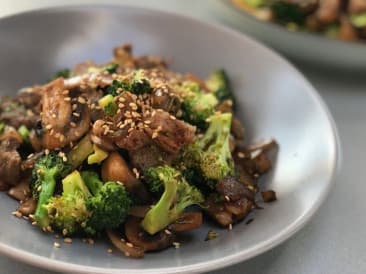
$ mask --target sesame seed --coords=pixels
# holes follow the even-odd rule
[[[32,158],[34,155],[34,153],[32,153],[28,155],[27,158],[28,159]]]
[[[40,192],[42,189],[42,185],[40,185],[37,187],[37,191]]]
[[[112,253],[113,251],[110,247],[107,251],[108,253]]]
[[[53,244],[55,248],[60,248],[60,244],[58,242],[54,242],[54,244]]]
[[[65,96],[64,101],[68,102],[72,100],[71,99],[70,97],[66,97]]]
[[[128,252],[123,253],[125,254],[125,256],[129,257],[130,255],[130,253]]]
[[[230,200],[229,196],[225,195],[224,197],[226,201],[230,202]]]
[[[78,106],[76,105],[78,104],[73,104],[72,106],[72,110],[76,110]]]
[[[67,229],[63,229],[62,232],[63,235],[67,235],[68,231]]]
[[[48,149],[45,149],[45,155],[48,155],[50,152]]]
[[[125,239],[123,238],[119,239],[122,241],[120,242],[125,242]]]
[[[170,119],[175,120],[176,120],[176,117],[172,115],[170,115]]]
[[[228,229],[231,230],[232,230],[232,224],[230,222]]]
[[[57,115],[56,114],[52,114],[51,117],[53,118],[57,118]]]
[[[129,247],[134,247],[132,243],[128,242],[125,244]]]
[[[34,220],[31,224],[32,226],[36,226],[37,224]]]
[[[144,123],[147,124],[151,124],[151,121],[149,120],[145,120]]]
[[[180,243],[178,242],[173,242],[173,244],[176,249],[180,248]]]
[[[245,158],[245,154],[242,152],[238,152],[237,155],[239,158]]]
[[[150,138],[154,139],[158,137],[158,133],[157,132],[153,132],[152,137]]]
[[[50,131],[50,135],[53,136],[54,134],[54,129],[51,129]]]
[[[80,96],[78,98],[78,102],[81,104],[85,104],[86,102],[85,98],[84,98]]]
[[[62,94],[64,95],[68,95],[69,94],[69,90],[63,90]]]
[[[170,231],[167,229],[164,230],[164,231],[167,235],[171,235],[172,234],[171,231]]]
[[[80,113],[74,112],[71,114],[76,117],[80,117]]]
[[[70,122],[70,126],[72,127],[76,127],[77,126],[76,123],[72,122]]]
[[[66,237],[65,239],[64,237],[64,242],[67,243],[71,244],[72,243],[72,239],[68,237]]]

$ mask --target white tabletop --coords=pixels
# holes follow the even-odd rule
[[[342,161],[342,166],[336,179],[336,184],[325,203],[306,227],[286,242],[270,251],[248,261],[211,273],[218,274],[231,273],[236,274],[243,273],[250,274],[254,273],[263,274],[315,274],[340,273],[344,274],[353,273],[366,273],[366,204],[365,200],[366,192],[366,170],[363,155],[366,151],[366,106],[366,79],[365,75],[358,76],[343,72],[338,73],[327,71],[320,72],[314,67],[306,67],[300,63],[296,65],[308,78],[318,90],[330,109],[338,127],[343,150]],[[126,3],[142,6],[146,6],[188,14],[206,21],[219,23],[220,19],[215,17],[208,7],[214,0],[199,1],[191,0],[147,0],[133,1],[109,0],[102,3]],[[61,5],[61,3],[78,4],[101,3],[97,0],[58,1],[34,0],[30,1],[24,0],[1,0],[0,9],[0,17],[22,11],[51,6]],[[0,273],[7,273],[18,274],[22,273],[37,274],[53,274],[54,272],[43,270],[21,263],[0,255]]]

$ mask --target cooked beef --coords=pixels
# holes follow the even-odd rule
[[[176,156],[177,155],[168,153],[160,149],[156,145],[152,144],[149,144],[137,150],[134,150],[133,153],[130,153],[130,159],[133,166],[141,170],[144,170],[151,167],[167,164],[170,165],[172,162],[176,157]]]
[[[157,111],[156,114],[151,117],[149,127],[145,128],[145,132],[149,135],[158,146],[164,150],[171,153],[178,153],[182,147],[190,143],[194,140],[195,136],[195,132],[196,128],[182,121],[177,119],[173,116],[166,112],[162,111]]]
[[[29,109],[27,110],[24,105],[20,104],[16,99],[6,97],[1,99],[0,106],[0,121],[4,122],[8,125],[13,127],[18,128],[22,125],[24,125],[28,128],[34,127],[36,123],[39,116]]]
[[[6,185],[11,186],[16,185],[19,181],[21,174],[21,158],[19,154],[16,150],[7,148],[6,146],[2,145],[0,145],[0,181],[3,181],[0,185],[4,185],[1,187],[6,189]]]
[[[237,180],[236,178],[232,177],[226,177],[220,180],[219,180],[216,186],[216,188],[217,192],[224,196],[225,198],[230,200],[231,201],[236,201],[244,197],[248,199],[253,201],[254,199],[255,193],[248,188],[242,183]]]

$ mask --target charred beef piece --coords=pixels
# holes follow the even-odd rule
[[[21,145],[22,141],[21,137],[19,135],[16,131],[8,131],[1,136],[0,141],[0,189],[5,190],[12,186],[16,185],[18,183],[21,176],[21,164],[22,160],[17,150],[17,148]]]
[[[22,125],[24,125],[28,128],[34,127],[36,123],[39,116],[32,111],[26,109],[24,105],[20,104],[16,99],[4,97],[5,98],[1,98],[0,107],[0,121],[4,122],[8,125],[13,127],[18,128]]]

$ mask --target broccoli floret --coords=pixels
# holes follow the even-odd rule
[[[148,233],[152,235],[160,231],[173,222],[178,219],[182,212],[189,206],[202,203],[204,200],[203,196],[199,190],[193,186],[188,184],[188,183],[180,173],[179,171],[169,166],[163,166],[150,168],[146,173],[147,181],[153,185],[152,188],[155,191],[160,191],[159,183],[164,186],[164,191],[159,200],[146,214],[142,222],[142,226]]]
[[[193,82],[185,82],[182,87],[185,91],[185,93],[182,106],[183,114],[182,118],[187,122],[196,126],[202,129],[206,128],[207,122],[207,118],[211,116],[215,112],[215,107],[218,103],[217,99],[214,94],[208,93],[203,93],[200,88],[198,84]]]
[[[220,114],[214,114],[209,118],[210,122],[208,129],[202,137],[197,140],[185,150],[182,157],[186,167],[198,170],[208,181],[221,179],[226,176],[234,174],[234,164],[229,145],[231,123],[232,117],[232,113],[224,113]]]
[[[52,227],[60,231],[62,231],[63,235],[71,235],[81,231],[86,227],[86,223],[90,215],[90,212],[86,205],[86,201],[91,195],[88,189],[78,171],[74,171],[62,180],[63,191],[62,196],[56,197],[52,197],[49,201],[46,207]]]
[[[353,13],[350,17],[351,24],[355,27],[358,28],[365,28],[366,26],[366,12],[362,12],[364,13],[354,14]]]
[[[116,96],[117,96],[124,90],[129,91],[130,89],[130,87],[128,83],[124,81],[113,80],[112,83],[112,85],[107,88],[107,93],[115,97]]]
[[[110,181],[103,184],[103,183],[95,172],[88,172],[86,171],[81,173],[84,180],[93,195],[92,197],[88,199],[86,205],[91,214],[88,220],[84,231],[89,234],[94,234],[107,228],[115,228],[125,221],[129,210],[132,204],[131,198],[124,186],[120,183]]]
[[[56,79],[60,77],[62,77],[66,79],[70,77],[71,73],[72,72],[68,69],[62,69],[55,73],[51,79],[52,80]]]
[[[118,69],[118,64],[114,63],[112,63],[107,65],[102,69],[105,71],[106,71],[111,74],[116,72],[117,67]]]
[[[220,69],[211,73],[209,77],[206,81],[206,85],[210,91],[214,93],[217,98],[220,102],[227,100],[231,100],[234,104],[235,102],[235,97],[234,97],[230,82],[225,70],[221,69]]]
[[[295,23],[299,25],[301,25],[305,22],[306,15],[297,4],[288,3],[286,2],[277,1],[270,4],[270,6],[274,13],[277,21],[280,23],[284,24],[289,23]]]
[[[118,109],[118,107],[115,101],[114,102],[114,97],[110,94],[108,94],[101,98],[98,102],[100,106],[104,111],[106,115],[110,116],[114,116],[116,113]]]
[[[135,94],[140,94],[149,93],[151,90],[151,86],[149,81],[145,78],[144,79],[143,71],[141,70],[139,70],[135,72],[130,86],[130,91]]]
[[[18,132],[21,136],[24,142],[29,142],[29,138],[30,132],[28,128],[24,125],[22,125],[18,128]]]
[[[31,185],[33,196],[37,200],[37,205],[36,210],[34,216],[35,221],[39,227],[44,228],[48,226],[49,224],[48,212],[45,206],[54,193],[57,181],[70,172],[72,166],[68,163],[63,161],[63,159],[53,152],[52,152],[47,155],[43,156],[36,161],[34,168],[32,172],[32,180]]]
[[[4,132],[6,125],[4,122],[0,122],[0,135]]]

